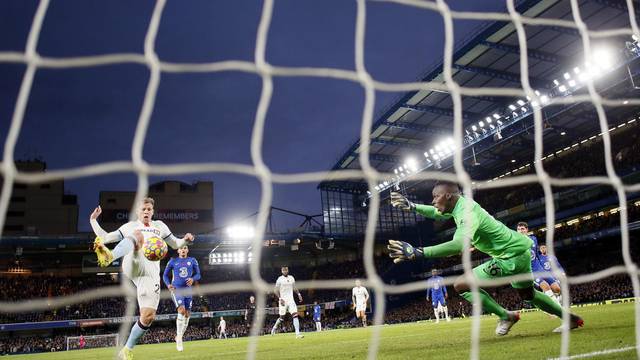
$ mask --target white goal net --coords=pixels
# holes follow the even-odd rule
[[[95,348],[112,347],[118,348],[119,344],[119,338],[117,333],[112,334],[95,335],[79,336],[72,336],[66,337],[66,350],[78,350]]]
[[[4,227],[8,207],[15,183],[35,184],[60,179],[73,179],[122,172],[133,172],[138,177],[136,203],[147,195],[150,177],[211,172],[254,176],[261,184],[261,198],[255,236],[252,244],[254,261],[250,264],[250,280],[201,285],[200,291],[209,294],[237,291],[252,291],[256,293],[257,310],[247,351],[247,359],[255,359],[260,331],[265,319],[266,298],[274,290],[271,280],[260,276],[261,243],[268,221],[274,185],[319,182],[330,176],[333,180],[366,180],[372,196],[368,208],[363,257],[367,277],[362,283],[376,293],[373,323],[383,325],[386,295],[425,290],[427,285],[424,280],[401,285],[386,284],[376,270],[374,259],[375,234],[381,199],[379,185],[395,175],[382,173],[372,166],[369,156],[377,92],[403,92],[434,91],[448,93],[452,100],[454,148],[463,150],[466,126],[463,117],[462,96],[517,97],[541,104],[544,100],[530,82],[525,26],[549,26],[577,31],[587,63],[594,63],[591,50],[593,39],[621,36],[640,38],[637,19],[638,3],[631,0],[621,1],[628,9],[629,27],[606,30],[590,30],[582,19],[580,0],[570,0],[573,21],[528,16],[517,11],[514,0],[506,1],[508,12],[463,12],[451,10],[448,1],[404,0],[355,0],[357,11],[355,19],[355,71],[331,68],[277,66],[267,62],[266,49],[276,0],[263,0],[253,61],[234,60],[194,64],[163,61],[156,52],[156,39],[167,0],[156,0],[146,34],[143,53],[123,53],[67,58],[45,57],[38,53],[38,42],[51,0],[40,0],[29,33],[24,52],[0,52],[0,62],[26,65],[5,143],[0,171],[4,179],[0,199],[0,230]],[[15,151],[37,72],[42,69],[66,69],[103,66],[114,64],[141,64],[147,67],[149,74],[144,101],[137,122],[130,160],[99,163],[43,173],[19,172],[15,165]],[[163,74],[214,73],[231,71],[255,74],[261,78],[261,92],[251,136],[251,165],[236,163],[192,163],[187,159],[180,163],[166,165],[150,164],[143,158],[143,147]],[[273,172],[265,163],[262,152],[267,115],[274,91],[273,80],[278,77],[328,78],[351,82],[361,86],[365,94],[362,112],[359,153],[360,170],[285,174]],[[537,182],[543,187],[546,200],[546,241],[549,253],[553,255],[555,213],[552,186],[603,184],[614,188],[619,200],[622,254],[624,265],[576,277],[564,277],[554,265],[553,272],[562,283],[564,310],[570,306],[569,285],[585,283],[616,274],[628,274],[632,281],[634,298],[640,297],[637,266],[631,259],[627,210],[627,193],[640,190],[640,184],[624,184],[614,169],[606,107],[640,106],[638,97],[607,99],[599,94],[591,77],[584,80],[585,93],[547,98],[549,106],[588,103],[595,108],[604,146],[606,176],[561,179],[550,177],[543,165],[543,115],[541,106],[530,106],[533,115],[535,145],[533,163],[535,174],[500,178],[494,181],[474,184],[464,165],[462,151],[452,152],[454,173],[426,170],[412,175],[411,180],[450,180],[460,183],[465,194],[471,195],[474,189],[494,189]],[[376,80],[365,67],[365,43],[367,24],[367,9],[371,2],[384,2],[436,12],[442,17],[445,33],[442,76],[432,81],[393,83]],[[463,87],[454,80],[454,20],[500,21],[511,25],[519,41],[520,87]],[[126,295],[130,297],[124,317],[135,315],[136,295],[129,285],[124,281],[122,287],[107,287],[63,297],[12,302],[0,302],[0,313],[16,313],[38,311],[96,299]],[[464,250],[461,262],[475,293],[469,358],[480,359],[480,307],[477,289],[481,284],[471,274],[471,254]],[[347,289],[353,287],[353,279],[339,280],[301,281],[296,285],[301,289]],[[86,347],[117,346],[119,335],[85,336]],[[370,332],[368,359],[376,359],[383,327],[376,325]],[[570,353],[570,331],[562,332],[560,355],[567,358]],[[635,304],[635,343],[640,345],[640,303]],[[79,338],[68,337],[66,349],[78,349]],[[492,285],[505,285],[524,276],[497,279]],[[123,323],[120,334],[123,339],[129,331],[130,324]],[[451,285],[454,278],[445,278],[445,284]],[[566,316],[563,320],[566,328],[570,320]],[[469,249],[470,241],[467,237],[465,247]]]

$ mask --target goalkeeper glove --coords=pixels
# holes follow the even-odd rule
[[[423,258],[424,254],[422,248],[415,248],[410,244],[406,242],[394,240],[389,240],[389,244],[387,247],[390,252],[389,256],[393,259],[394,263],[399,263],[406,260],[415,260],[417,255]]]
[[[397,192],[391,192],[391,206],[396,207],[406,211],[413,211],[416,207],[414,203],[410,201],[403,195]]]

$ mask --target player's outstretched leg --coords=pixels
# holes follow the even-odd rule
[[[496,335],[501,336],[507,335],[512,326],[520,320],[520,316],[519,312],[511,311],[507,311],[508,319],[505,320],[501,319],[498,322],[495,332]]]
[[[438,303],[438,305],[434,307],[434,312],[436,319],[436,324],[439,323],[440,319],[440,306]]]
[[[517,289],[522,299],[532,304],[541,310],[558,317],[558,318],[562,318],[563,314],[562,308],[555,300],[539,291],[535,290],[532,286],[527,288]],[[571,318],[570,323],[570,329],[575,329],[584,325],[583,319],[574,314],[568,314]],[[561,332],[562,328],[561,327],[554,329],[554,332]]]
[[[112,251],[107,248],[100,237],[96,237],[93,247],[97,257],[98,266],[107,267],[115,260],[124,256],[138,248],[141,247],[144,241],[144,237],[140,231],[135,231],[132,237],[126,237],[118,243]]]
[[[271,335],[275,335],[277,329],[280,324],[283,320],[282,321],[282,317],[279,317],[276,321],[276,322],[272,328],[271,333]]]
[[[104,244],[102,238],[96,237],[93,244],[93,249],[96,254],[97,258],[97,264],[101,267],[106,267],[112,263],[114,259],[112,252]]]
[[[552,293],[553,298],[555,299],[557,303],[561,305],[562,298],[561,297],[561,289],[558,281],[554,281],[550,286]]]
[[[144,325],[139,319],[132,328],[129,336],[125,346],[120,350],[118,358],[124,360],[128,360],[133,359],[133,354],[132,350],[140,338],[147,332],[151,325]]]
[[[481,302],[482,309],[498,316],[499,318],[498,324],[496,328],[496,334],[502,336],[507,334],[512,326],[519,320],[519,313],[515,312],[509,312],[500,305],[483,289],[479,289],[479,295]],[[470,290],[470,286],[465,281],[464,276],[459,276],[454,283],[454,287],[459,294],[466,300],[473,304],[473,295]],[[487,263],[480,265],[474,269],[474,274],[479,275],[476,269],[479,269],[483,266],[490,265],[490,263]],[[481,274],[478,278],[484,278]]]

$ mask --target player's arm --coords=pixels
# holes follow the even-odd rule
[[[279,280],[275,282],[277,283],[276,284],[274,288],[274,293],[278,299],[278,301],[280,305],[284,305],[284,300],[281,298],[280,293],[280,284]]]
[[[352,289],[352,306],[355,307],[356,302],[356,298],[354,290],[356,290],[354,289],[356,288]]]
[[[173,259],[172,257],[167,264],[163,273],[163,281],[169,290],[174,290],[175,288],[171,283],[169,276],[173,269]]]
[[[471,239],[478,228],[479,221],[472,212],[469,224],[461,224],[456,230],[452,240],[441,244],[420,248],[415,248],[408,243],[401,241],[393,240],[389,240],[388,250],[390,250],[389,256],[394,259],[394,263],[398,263],[407,260],[414,260],[418,257],[434,258],[435,257],[445,257],[459,254],[463,251],[464,245],[464,237],[468,235]]]
[[[417,204],[412,202],[407,198],[403,195],[397,192],[391,192],[391,203],[393,207],[399,208],[406,211],[412,211],[417,213],[427,218],[438,220],[444,220],[452,218],[452,214],[443,214],[438,211],[435,207],[429,205]]]
[[[167,244],[169,246],[174,249],[177,249],[187,243],[190,243],[194,241],[194,236],[190,233],[185,234],[184,238],[178,238],[173,234],[165,223],[161,221],[157,221],[158,223],[162,238]]]
[[[369,294],[367,289],[365,287],[365,299],[364,301],[366,306],[367,301],[368,303],[369,298]]]
[[[443,292],[445,299],[448,299],[448,294],[446,288],[446,286],[442,286]]]
[[[430,299],[430,294],[432,290],[430,287],[428,290],[427,288],[426,296],[426,300],[429,301]]]
[[[421,248],[415,248],[407,242],[395,240],[389,240],[389,244],[387,247],[389,251],[389,255],[393,260],[395,264],[406,260],[414,260],[417,258],[425,257],[429,258],[434,257],[443,257],[460,254],[463,249],[463,244],[461,236],[454,236],[453,240],[438,245]]]
[[[95,235],[101,238],[104,244],[116,242],[121,241],[124,237],[121,231],[119,230],[109,233],[102,228],[98,223],[97,219],[102,212],[100,205],[94,209],[94,210],[90,216],[90,224]]]
[[[195,281],[197,281],[201,279],[201,275],[199,267],[199,265],[196,259],[194,257],[193,262],[193,270],[192,277],[186,280],[186,282],[188,286],[192,286],[193,285]]]
[[[299,300],[301,304],[303,301],[300,291],[296,288],[295,283],[294,282],[293,289],[295,293],[296,291]]]

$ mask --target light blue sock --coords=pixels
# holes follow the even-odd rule
[[[133,251],[134,249],[134,244],[132,239],[127,237],[126,237],[118,243],[118,245],[112,250],[112,254],[114,258],[114,260],[120,258]]]
[[[141,324],[139,320],[134,324],[134,325],[131,330],[129,337],[126,343],[126,345],[129,349],[133,349],[133,348],[141,337],[146,333],[149,328],[149,326],[145,326]]]

